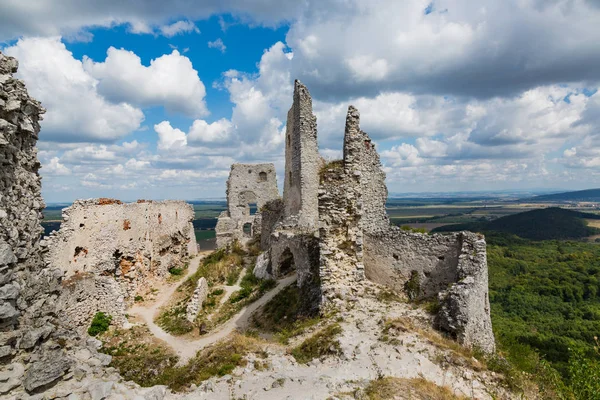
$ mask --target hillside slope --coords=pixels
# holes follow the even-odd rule
[[[431,232],[446,232],[466,230],[479,232],[492,231],[510,233],[525,238],[533,240],[576,239],[590,236],[598,233],[599,229],[588,226],[584,219],[600,219],[599,215],[585,213],[554,207],[534,210],[502,217],[492,221],[448,225],[436,228]]]
[[[530,199],[531,201],[548,202],[573,201],[589,201],[591,202],[600,201],[600,188],[592,189],[577,191],[559,193],[544,195],[537,196]]]

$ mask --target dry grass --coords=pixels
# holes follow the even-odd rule
[[[474,370],[479,371],[486,368],[485,363],[480,361],[475,358],[476,354],[473,350],[463,346],[457,342],[444,336],[436,331],[425,329],[418,327],[408,318],[396,318],[386,320],[383,327],[381,339],[388,342],[393,340],[399,335],[408,331],[415,332],[428,341],[432,345],[442,350],[450,352],[450,357],[445,357],[446,361],[450,362],[456,365],[467,366]]]
[[[339,324],[335,323],[324,328],[319,331],[312,336],[308,338],[298,346],[291,350],[291,353],[299,363],[307,363],[313,359],[331,355],[339,355],[341,352],[341,346],[337,336],[342,333],[342,329]]]
[[[449,388],[439,386],[422,378],[414,378],[410,379],[402,378],[387,377],[372,381],[365,391],[369,400],[393,400],[397,399],[426,400],[457,400],[468,399],[467,397],[457,396],[451,392]]]
[[[600,228],[600,220],[590,219],[589,219],[584,220],[587,222],[588,226],[596,228]]]
[[[262,348],[262,342],[258,339],[242,335],[236,333],[228,339],[214,344],[199,351],[186,365],[169,369],[165,371],[158,381],[158,384],[166,385],[174,391],[180,391],[186,389],[192,384],[200,384],[201,382],[214,376],[223,376],[229,374],[238,366],[245,366],[247,363],[245,356],[250,353],[254,353],[263,358],[267,358]]]
[[[143,386],[154,386],[165,372],[173,368],[178,360],[177,354],[163,342],[154,337],[145,325],[126,330],[116,329],[102,335],[103,345],[101,351],[112,356],[111,366],[116,368],[126,380],[131,380]]]

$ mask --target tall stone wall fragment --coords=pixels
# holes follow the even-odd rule
[[[254,223],[266,203],[279,198],[274,164],[233,164],[227,182],[227,211],[220,213],[216,227],[217,247],[223,247],[235,240],[244,243],[254,236],[258,236],[257,227],[261,225]],[[256,208],[255,213],[251,212]]]
[[[354,106],[350,106],[347,114],[344,141],[344,168],[348,171],[358,172],[360,176],[360,191],[362,199],[363,213],[361,220],[361,226],[365,233],[385,232],[390,225],[385,206],[388,194],[387,187],[385,183],[385,174],[374,144],[368,134],[360,129],[360,113]]]
[[[63,209],[63,220],[60,230],[51,234],[45,241],[48,250],[45,257],[47,264],[63,271],[65,279],[63,295],[58,299],[59,305],[65,312],[74,326],[85,329],[97,311],[108,312],[113,318],[114,323],[120,325],[126,322],[125,317],[127,307],[133,303],[135,296],[145,294],[154,283],[166,279],[171,267],[180,267],[188,257],[198,253],[193,226],[194,212],[192,206],[182,201],[168,201],[158,202],[148,201],[125,204],[111,199],[77,200],[71,207]]]
[[[298,226],[317,228],[318,216],[318,204],[317,195],[319,184],[319,172],[321,165],[321,158],[318,151],[317,136],[317,126],[316,117],[312,111],[312,99],[308,89],[296,79],[294,89],[293,104],[288,113],[286,130],[284,192],[285,218],[297,217]]]

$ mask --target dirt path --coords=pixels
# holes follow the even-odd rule
[[[179,364],[185,363],[197,353],[197,351],[226,337],[236,329],[247,327],[251,316],[255,311],[270,300],[278,293],[287,286],[296,280],[295,274],[278,281],[277,286],[273,289],[265,294],[259,299],[241,310],[227,322],[212,333],[195,340],[191,340],[171,335],[154,323],[154,318],[161,307],[167,303],[176,290],[180,283],[184,281],[198,269],[199,264],[203,257],[197,257],[192,260],[184,277],[178,283],[167,286],[160,293],[153,304],[147,307],[136,305],[130,309],[130,314],[134,315],[142,319],[154,336],[164,341],[171,346],[180,358]],[[239,284],[241,281],[242,273],[235,286],[225,286],[226,294],[221,303],[223,303],[230,297],[232,293],[240,289]]]

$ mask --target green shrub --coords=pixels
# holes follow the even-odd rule
[[[226,279],[226,283],[228,286],[232,286],[235,285],[239,277],[241,271],[238,269],[239,270],[235,270],[228,274],[227,278]]]
[[[182,268],[172,267],[173,268],[169,268],[168,272],[172,275],[179,276],[183,274],[183,270]]]
[[[96,336],[99,334],[107,331],[112,320],[111,316],[106,314],[103,312],[97,312],[94,317],[88,330],[88,334],[92,336]]]
[[[141,295],[137,295],[134,297],[134,301],[137,302],[143,302],[144,300],[144,299]]]

